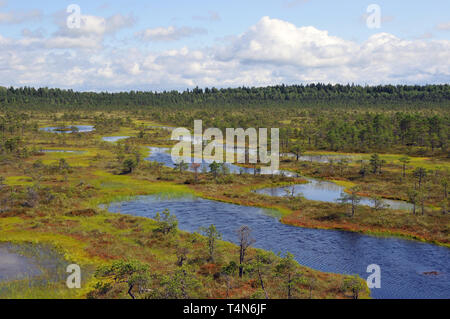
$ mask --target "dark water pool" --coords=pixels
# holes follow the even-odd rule
[[[376,298],[450,298],[450,249],[430,244],[394,238],[382,238],[341,231],[310,229],[290,226],[280,223],[277,218],[270,215],[273,211],[218,202],[190,197],[171,199],[155,196],[143,196],[127,202],[116,203],[109,206],[109,211],[151,218],[158,212],[168,209],[178,217],[180,229],[191,232],[198,231],[199,227],[206,227],[213,223],[223,235],[225,241],[236,242],[236,229],[245,224],[252,228],[256,247],[275,252],[291,252],[300,264],[326,272],[349,274],[358,274],[364,278],[368,278],[367,265],[376,264],[381,267],[381,289],[372,289],[372,296]],[[439,275],[431,276],[422,273],[436,271]]]

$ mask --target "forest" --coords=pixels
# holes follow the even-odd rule
[[[35,111],[52,113],[63,112],[62,120],[76,120],[79,115],[76,111],[106,112],[114,110],[121,110],[152,117],[157,122],[183,127],[192,127],[194,119],[202,119],[207,127],[217,127],[221,129],[243,127],[255,127],[280,128],[284,147],[289,149],[292,138],[306,150],[324,150],[348,152],[403,152],[412,155],[428,155],[447,156],[449,151],[449,129],[450,85],[404,86],[381,86],[371,87],[315,84],[304,86],[280,86],[260,88],[210,89],[198,89],[157,93],[149,92],[96,93],[44,88],[0,88],[0,108],[7,112],[26,112]],[[5,119],[0,117],[0,125],[4,126]]]
[[[0,87],[0,106],[32,107],[60,109],[67,108],[80,108],[97,109],[103,107],[118,107],[123,108],[137,106],[162,106],[167,108],[183,106],[200,107],[220,107],[226,105],[235,108],[255,106],[266,106],[270,107],[289,106],[297,108],[313,106],[318,109],[334,107],[355,107],[368,108],[372,106],[391,108],[408,108],[413,109],[422,108],[429,109],[434,107],[445,108],[449,106],[450,94],[450,84],[440,85],[413,86],[401,85],[371,86],[319,84],[264,87],[260,88],[250,87],[215,89],[217,88],[195,88],[191,90],[163,92],[147,92],[137,91],[113,93],[76,92],[72,90],[67,90],[43,88],[36,89],[31,87],[15,88],[8,88]]]

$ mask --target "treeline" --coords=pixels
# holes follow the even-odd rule
[[[450,118],[450,85],[404,86],[370,86],[310,84],[312,85],[277,86],[260,88],[208,89],[198,89],[157,93],[152,92],[95,93],[43,88],[0,88],[0,106],[5,110],[0,118],[0,132],[3,136],[1,143],[5,142],[5,132],[25,123],[24,115],[33,116],[41,113],[51,113],[50,118],[55,122],[73,122],[81,120],[92,122],[98,131],[106,131],[125,125],[131,125],[129,115],[165,124],[181,127],[193,127],[194,120],[202,119],[204,128],[215,127],[222,129],[255,127],[280,128],[283,151],[289,151],[293,144],[305,150],[326,150],[356,152],[402,152],[412,155],[449,156]],[[93,116],[92,111],[104,113]],[[63,114],[56,117],[57,110]]]
[[[227,105],[231,107],[254,106],[274,106],[281,105],[285,106],[326,108],[340,106],[351,106],[368,107],[373,106],[420,108],[427,107],[450,107],[450,85],[432,85],[418,86],[398,85],[372,86],[320,84],[258,87],[222,88],[188,89],[184,91],[154,92],[132,91],[128,92],[112,93],[103,92],[99,93],[45,88],[36,89],[31,87],[13,88],[0,87],[0,106],[7,106],[45,108],[53,108],[101,109],[107,107],[119,108],[150,106],[179,107],[196,107],[201,106],[214,107]]]

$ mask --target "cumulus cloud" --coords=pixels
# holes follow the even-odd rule
[[[42,50],[65,49],[98,50],[102,48],[105,37],[114,34],[123,29],[133,26],[136,19],[132,16],[127,16],[119,14],[114,15],[107,18],[97,16],[85,15],[81,15],[80,28],[68,28],[67,23],[67,13],[61,11],[54,15],[54,21],[58,29],[49,36],[45,37],[46,32],[42,29],[38,29],[33,31],[27,28],[22,30],[22,38],[17,40],[15,39],[4,39],[4,49],[19,51],[24,50]]]
[[[346,83],[350,82],[375,84],[382,83],[409,83],[446,82],[450,81],[450,40],[419,40],[409,41],[400,39],[388,33],[380,33],[372,36],[361,44],[330,35],[327,31],[319,30],[313,27],[298,27],[288,22],[267,17],[263,17],[259,22],[243,34],[235,38],[228,44],[223,46],[216,51],[216,58],[223,61],[238,61],[241,66],[250,66],[254,69],[272,70],[273,83],[323,82],[340,83]]]
[[[58,36],[73,37],[89,36],[90,37],[102,37],[102,36],[115,33],[122,29],[131,27],[135,24],[136,20],[132,15],[126,16],[121,14],[117,14],[106,18],[98,16],[85,15],[81,15],[80,20],[80,28],[68,28],[67,23],[67,13],[63,12],[60,12],[54,15],[54,19],[59,28],[55,34]]]
[[[217,54],[218,58],[225,60],[238,59],[251,63],[283,65],[284,64],[308,67],[313,67],[336,66],[348,63],[357,49],[357,44],[332,36],[326,31],[319,30],[311,26],[299,28],[292,24],[284,21],[267,17],[263,17],[256,25],[251,27],[247,32],[236,38],[229,44],[219,50]]]
[[[86,90],[181,89],[198,86],[220,87],[237,86],[262,86],[284,83],[288,84],[317,82],[374,84],[399,83],[448,83],[450,79],[450,41],[427,39],[405,40],[388,33],[377,33],[361,43],[346,40],[311,26],[298,26],[285,21],[265,17],[246,31],[220,44],[195,50],[188,47],[154,52],[139,47],[126,49],[106,47],[90,51],[85,49],[97,45],[91,32],[75,36],[55,36],[47,38],[26,37],[17,41],[0,35],[0,85],[54,86]],[[148,34],[150,41],[176,39],[174,35],[179,28],[157,28]],[[104,35],[109,28],[102,28],[100,32],[93,34]],[[98,30],[98,25],[94,23],[89,28]],[[71,50],[54,49],[70,46]]]
[[[138,38],[144,41],[176,41],[188,37],[201,34],[206,34],[207,30],[203,28],[179,27],[170,26],[168,27],[164,27],[150,28],[140,32],[136,34]]]

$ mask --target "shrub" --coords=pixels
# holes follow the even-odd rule
[[[155,217],[155,219],[157,223],[157,227],[154,232],[159,232],[163,234],[163,235],[174,234],[176,233],[178,225],[178,221],[175,215],[171,215],[169,210],[164,210],[161,214],[158,212]]]

